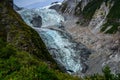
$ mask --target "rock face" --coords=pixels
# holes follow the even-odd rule
[[[14,10],[18,11],[24,9],[22,8],[21,8],[14,4],[13,7]]]
[[[60,7],[61,7],[61,3],[57,2],[53,2],[53,4],[52,2],[49,8],[49,9],[53,9],[57,11],[59,11]]]
[[[119,69],[117,65],[119,65],[120,63],[119,59],[117,58],[120,58],[119,51],[120,53],[120,46],[118,46],[120,41],[120,29],[119,31],[120,23],[116,20],[119,19],[120,19],[120,16],[117,15],[120,14],[120,13],[118,10],[120,2],[119,0],[114,1],[114,0],[76,0],[64,0],[64,3],[63,1],[60,11],[61,9],[61,15],[67,17],[65,22],[64,23],[65,29],[68,33],[72,35],[72,36],[77,42],[81,42],[82,43],[92,50],[92,53],[86,63],[88,66],[87,72],[84,74],[88,74],[101,73],[103,67],[106,65],[110,66],[113,73],[115,73],[119,72]],[[113,34],[103,34],[105,33],[111,33]],[[102,33],[103,31],[104,33]]]
[[[41,16],[37,16],[35,15],[31,21],[31,23],[32,23],[34,27],[41,27],[42,25],[42,20]]]
[[[64,0],[61,6],[60,10],[65,13],[68,13],[74,15],[74,14],[79,12],[82,11],[87,4],[90,0]]]
[[[58,4],[56,4],[52,6],[48,9],[53,9],[57,11],[59,11],[60,7],[62,6]]]
[[[114,5],[112,4],[111,4],[107,6],[106,6],[105,2],[104,4],[103,2],[98,10],[96,10],[95,14],[94,14],[92,19],[91,20],[89,24],[89,28],[91,28],[90,31],[91,29],[93,33],[97,33],[101,31],[100,30],[102,26],[106,21],[106,18],[110,10],[110,8]]]
[[[64,13],[66,13],[73,14],[75,9],[76,4],[76,0],[71,0],[67,1],[69,0],[64,0],[61,7],[61,11]]]
[[[88,24],[86,25],[85,26],[94,27],[94,29],[98,29],[96,30],[97,32],[104,31],[108,33],[113,33],[117,31],[119,31],[119,22],[117,19],[116,21],[117,17],[119,19],[120,17],[118,16],[115,15],[117,15],[120,13],[118,12],[119,13],[114,13],[114,9],[116,8],[116,10],[115,10],[116,12],[119,7],[118,5],[120,2],[118,0],[114,1],[114,0],[113,1],[109,0],[106,1],[102,0],[96,1],[98,0],[64,0],[63,2],[60,11],[61,9],[61,12],[65,14],[65,13],[70,15],[79,17],[79,20],[77,20],[81,23],[79,24],[83,26],[85,25],[82,24]],[[113,18],[115,18],[114,16],[116,16],[116,18],[116,19]],[[111,23],[111,24],[108,23],[112,22]],[[116,26],[114,24],[115,22]],[[114,21],[112,20],[114,19]],[[113,28],[114,27],[116,28]]]

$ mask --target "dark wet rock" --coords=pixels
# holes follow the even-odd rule
[[[57,11],[59,11],[60,7],[62,6],[58,4],[56,4],[52,6],[48,9],[53,9]]]
[[[72,73],[75,72],[71,70],[68,70],[66,71]]]
[[[87,66],[84,62],[82,65],[83,68],[81,72],[84,73],[87,71],[88,67],[88,64]]]
[[[59,2],[57,1],[53,2],[50,4],[55,4]]]
[[[9,0],[10,5],[13,7],[13,0]]]
[[[32,23],[34,27],[41,27],[42,25],[42,20],[41,16],[34,16],[32,21],[30,22]]]
[[[65,30],[65,26],[62,25],[58,27],[62,30]]]
[[[62,72],[67,72],[67,71],[64,65],[63,65],[58,61],[56,61],[58,66]]]
[[[20,7],[18,7],[18,6],[14,4],[13,9],[14,7],[14,10],[18,11],[24,9]]]

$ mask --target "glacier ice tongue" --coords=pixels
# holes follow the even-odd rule
[[[80,59],[80,53],[78,53],[74,50],[75,49],[71,47],[76,46],[76,44],[71,42],[67,37],[68,37],[66,34],[58,32],[59,31],[56,31],[48,29],[42,29],[40,32],[40,34],[47,46],[49,46],[49,50],[50,52],[53,56],[53,58],[64,66],[65,66],[66,70],[70,70],[74,72],[81,71],[82,69]]]
[[[28,9],[23,9],[25,10],[22,10],[18,12],[26,23],[37,31],[43,40],[47,47],[50,53],[59,65],[65,68],[65,71],[69,73],[76,73],[81,71],[85,68],[86,69],[85,65],[83,63],[85,59],[84,59],[83,55],[88,55],[90,53],[86,47],[80,43],[77,43],[73,40],[72,39],[70,35],[64,32],[59,31],[48,28],[50,26],[54,27],[58,27],[61,26],[60,22],[65,20],[64,19],[61,15],[59,15],[55,10],[49,9],[36,9],[32,10]],[[31,20],[32,20],[34,16],[36,16],[37,15],[42,17],[42,26],[39,28],[35,28],[31,22]]]
[[[20,12],[20,14],[23,19],[29,26],[33,26],[31,22],[33,18],[33,17],[37,16],[37,15],[42,17],[42,27],[52,26],[57,25],[55,26],[59,26],[61,21],[64,22],[64,18],[55,11],[56,10],[50,9],[24,9],[20,11],[18,11],[19,14]]]

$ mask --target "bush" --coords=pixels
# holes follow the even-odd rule
[[[20,71],[19,71],[7,76],[5,79],[10,80],[8,79],[19,80],[58,80],[56,76],[52,71],[48,70],[48,67],[47,69],[45,65],[39,66],[32,66],[32,65],[28,67],[21,67]]]
[[[12,55],[15,55],[16,51],[11,47],[13,46],[7,46],[0,49],[0,58],[7,59]]]
[[[107,66],[105,66],[102,71],[103,73],[103,75],[98,74],[90,75],[92,76],[87,76],[86,75],[85,80],[120,80],[120,74],[112,74],[110,68]]]

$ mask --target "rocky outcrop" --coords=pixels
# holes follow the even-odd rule
[[[68,15],[68,14],[70,15],[79,17],[78,22],[80,25],[84,26],[88,26],[92,29],[89,30],[93,30],[93,28],[92,28],[90,27],[94,27],[94,29],[97,29],[96,32],[104,31],[105,32],[110,33],[114,33],[119,31],[119,28],[120,24],[118,20],[113,19],[114,17],[115,16],[116,16],[116,18],[120,19],[120,17],[115,15],[119,14],[120,14],[118,10],[118,12],[117,11],[117,10],[119,7],[118,5],[120,2],[119,0],[98,0],[100,1],[96,0],[64,0],[64,3],[63,1],[60,11],[61,9],[61,12]],[[114,12],[113,10],[114,8],[115,12],[117,12],[118,13],[113,13]],[[116,11],[115,9],[116,7]]]
[[[14,10],[18,11],[23,9],[24,8],[18,7],[18,6],[14,4],[13,7]]]
[[[35,13],[34,15],[35,15],[31,21],[31,25],[32,23],[34,27],[41,27],[42,25],[42,20],[41,16],[38,15],[38,17]]]
[[[72,14],[73,15],[77,15],[79,12],[79,15],[82,10],[83,12],[84,7],[87,5],[90,0],[64,0],[61,6],[60,10],[64,13]]]
[[[50,7],[49,8],[49,9],[53,9],[57,11],[59,11],[60,7],[62,6],[58,4],[56,4]]]
[[[85,74],[87,75],[97,73],[101,73],[103,67],[107,65],[110,66],[111,69],[113,73],[118,73],[120,67],[116,66],[120,64],[119,58],[120,58],[119,52],[120,48],[119,44],[120,34],[120,29],[119,31],[120,25],[119,21],[120,17],[117,15],[120,14],[120,13],[118,10],[119,6],[118,5],[120,2],[119,0],[64,0],[61,7],[61,15],[65,16],[66,20],[64,23],[65,29],[65,30],[70,33],[75,40],[82,43],[92,50],[91,54],[92,53],[86,63],[87,64],[89,68],[87,69]],[[105,33],[109,33],[110,34],[105,34]],[[77,4],[74,3],[78,2],[77,3]],[[66,17],[67,15],[67,19]]]

